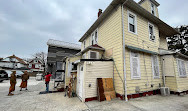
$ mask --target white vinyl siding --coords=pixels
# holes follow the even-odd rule
[[[139,54],[135,52],[131,52],[130,55],[131,69],[131,78],[134,79],[140,79],[141,78],[140,69],[139,55]]]
[[[132,33],[137,34],[137,18],[135,14],[129,11],[128,12],[128,31]]]
[[[186,73],[185,62],[183,60],[179,59],[177,59],[177,63],[178,67],[179,77],[186,77]]]
[[[159,74],[160,76],[159,72],[159,68],[158,57],[156,56],[152,56],[152,63],[153,77],[155,78],[159,78]]]

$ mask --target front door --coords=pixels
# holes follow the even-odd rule
[[[83,87],[83,73],[84,75],[83,70],[83,65],[80,65],[80,70],[78,80],[78,86],[79,84],[78,89],[79,87],[78,91],[78,95],[82,100]]]

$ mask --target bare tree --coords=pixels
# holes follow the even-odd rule
[[[41,61],[44,68],[44,73],[46,70],[47,58],[47,54],[44,52],[37,52],[39,53],[35,53],[33,56],[32,54],[33,58],[37,58]]]

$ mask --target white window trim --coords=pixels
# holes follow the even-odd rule
[[[127,12],[128,16],[128,32],[133,33],[131,34],[136,34],[137,36],[137,15],[132,12],[128,10]],[[130,31],[129,26],[129,14],[133,15],[135,18],[135,32]]]
[[[155,4],[151,3],[151,13],[153,16],[152,11],[152,5],[154,5],[154,12],[154,16],[156,16],[156,9],[155,8],[156,8]]]
[[[40,64],[35,64],[35,68],[39,68],[39,65]],[[36,67],[37,65],[38,67]]]
[[[155,42],[156,40],[155,32],[155,28],[153,24],[149,22],[148,23],[148,28],[149,40]],[[150,31],[149,27],[150,25],[153,26],[153,36],[155,36],[155,40],[151,40],[150,37]]]
[[[186,65],[186,62],[185,61],[181,59],[177,59],[177,62],[178,74],[180,78],[184,78],[187,77]],[[179,67],[178,60],[183,61],[184,61],[185,68],[186,74],[186,75],[180,75]]]
[[[98,32],[98,28],[92,32],[90,36],[90,45],[92,45],[92,41],[93,37],[92,39],[92,35],[93,33],[95,37],[95,33],[97,30],[97,43],[94,44],[98,44],[98,34],[99,36]]]
[[[138,52],[138,72],[139,76],[133,76],[133,72],[132,63],[132,57],[131,53],[133,52],[130,52],[130,61],[131,75],[131,79],[141,79],[140,65],[140,54]],[[137,52],[136,51],[136,53],[137,53]]]
[[[99,52],[95,51],[89,51],[88,57],[89,56],[88,58],[90,59],[94,59],[95,58],[90,58],[90,52],[95,52],[97,57],[96,59],[99,59]]]
[[[160,72],[159,65],[159,61],[158,56],[154,55],[152,57],[151,55],[152,66],[153,78],[155,79],[159,79],[160,77]],[[153,57],[156,56],[157,58],[157,62],[159,74],[158,76],[155,76],[154,71],[154,66]]]
[[[84,40],[83,43],[83,47],[85,50],[86,46],[86,40]]]

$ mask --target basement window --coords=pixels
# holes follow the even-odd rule
[[[133,13],[129,11],[128,12],[128,28],[129,32],[136,34],[137,32],[136,19],[136,15]]]

